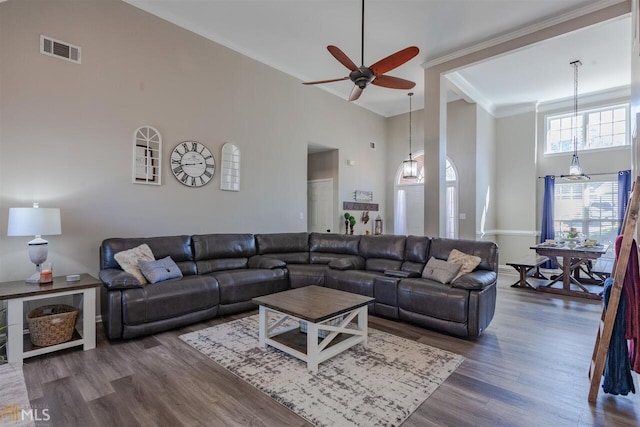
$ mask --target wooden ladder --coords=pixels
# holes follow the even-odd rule
[[[614,281],[609,298],[607,309],[603,309],[599,328],[594,348],[589,371],[589,376],[591,383],[588,398],[588,402],[595,403],[598,393],[610,342],[617,313],[633,241],[640,208],[640,176],[636,178],[632,190],[632,195],[626,210],[622,228],[623,237],[621,247],[613,268],[613,275]]]

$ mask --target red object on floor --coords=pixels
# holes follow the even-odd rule
[[[640,352],[638,346],[640,342],[640,274],[637,244],[633,240],[627,270],[623,284],[623,291],[627,302],[625,315],[626,323],[626,331],[625,338],[630,341],[629,350],[629,354],[631,365],[631,369],[637,373],[640,373]],[[623,236],[619,235],[616,240],[615,252],[617,257],[621,247]]]

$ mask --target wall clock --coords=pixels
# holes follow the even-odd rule
[[[179,144],[172,150],[170,158],[170,166],[174,176],[183,184],[190,187],[200,187],[212,180],[215,172],[215,161],[209,149],[201,143],[193,141],[186,141]]]

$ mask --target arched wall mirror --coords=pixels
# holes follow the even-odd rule
[[[228,191],[240,191],[240,150],[236,145],[229,143],[225,143],[222,148],[221,161],[221,170],[220,189]]]
[[[158,130],[150,126],[142,126],[135,130],[133,138],[133,173],[132,182],[138,184],[161,185],[162,138]]]

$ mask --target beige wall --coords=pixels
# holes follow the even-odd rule
[[[7,208],[39,201],[42,207],[61,207],[63,235],[50,237],[50,260],[56,264],[56,274],[98,273],[98,248],[104,237],[236,232],[274,232],[306,230],[307,144],[311,142],[340,149],[338,199],[349,200],[354,189],[370,189],[384,210],[385,144],[385,121],[381,117],[316,88],[304,87],[298,80],[119,1],[55,1],[10,0],[0,3],[0,252],[0,281],[24,279],[33,269],[26,252],[28,237],[6,237]],[[171,174],[167,166],[168,153],[178,142],[191,139],[207,145],[219,163],[221,145],[227,141],[236,144],[242,152],[241,192],[219,191],[219,169],[211,183],[198,189],[184,187]],[[132,132],[141,125],[152,125],[162,133],[164,144],[163,178],[161,187],[131,184]],[[39,34],[82,46],[82,65],[39,54]],[[346,159],[357,159],[357,167],[346,167]],[[376,142],[377,150],[369,149],[369,141]]]
[[[467,218],[458,222],[459,226],[458,233],[459,238],[474,240],[476,235],[476,156],[478,155],[477,138],[476,132],[477,128],[477,105],[468,103],[462,100],[458,100],[447,104],[447,139],[446,154],[455,165],[458,173],[458,207],[459,213],[464,214]]]
[[[428,172],[425,188],[425,234],[434,236],[443,230],[444,204],[444,155],[446,151],[447,139],[446,87],[445,74],[488,59],[497,56],[573,31],[629,13],[631,9],[631,2],[624,1],[564,22],[556,23],[540,30],[505,41],[459,56],[444,57],[442,60],[436,59],[426,64],[424,73],[425,119],[424,123],[425,135],[425,149],[430,152],[430,156],[426,158],[425,168]]]
[[[383,220],[385,233],[394,234],[395,194],[395,184],[397,179],[400,166],[403,160],[408,159],[409,151],[409,113],[394,116],[386,119],[387,161],[387,172],[385,176],[386,203],[385,210],[386,214]],[[415,153],[423,150],[424,132],[423,122],[424,118],[423,110],[412,111],[411,123],[412,121],[412,152]]]
[[[496,220],[496,175],[497,171],[496,154],[496,127],[495,118],[478,105],[476,111],[476,183],[475,187],[476,197],[476,207],[475,229],[476,235],[470,238],[481,240],[495,240]]]
[[[537,241],[536,213],[538,209],[535,196],[537,183],[536,174],[536,112],[530,112],[496,119],[496,161],[498,165],[496,176],[496,190],[495,194],[497,206],[496,219],[497,225],[496,240],[500,248],[500,261],[502,265],[519,259],[531,253],[529,247]]]

